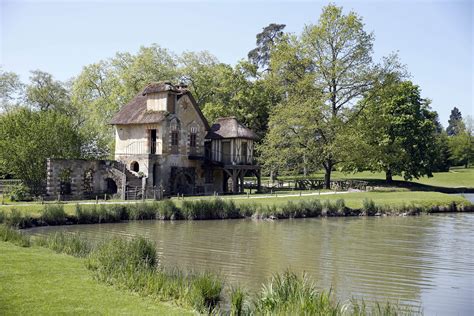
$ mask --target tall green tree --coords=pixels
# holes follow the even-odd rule
[[[24,96],[24,85],[21,81],[19,75],[13,72],[7,72],[0,68],[0,111],[6,111],[16,106],[21,103]]]
[[[446,131],[448,135],[449,136],[453,136],[457,135],[464,130],[464,126],[462,116],[462,114],[457,107],[454,107],[451,111],[451,113],[448,122],[448,126]]]
[[[439,120],[438,114],[434,111],[435,115],[434,120],[433,120],[435,128],[435,138],[436,150],[434,155],[433,168],[433,172],[448,172],[452,162],[451,158],[451,154],[449,144],[449,139],[446,132],[441,124]]]
[[[385,59],[384,67],[373,64],[372,58],[373,34],[365,32],[362,18],[352,11],[343,15],[342,8],[331,4],[324,8],[317,24],[306,26],[302,35],[298,37],[289,35],[282,38],[272,51],[270,64],[272,69],[271,79],[280,89],[283,99],[290,100],[294,94],[307,94],[308,89],[314,89],[322,92],[321,96],[311,101],[316,104],[320,104],[319,117],[314,117],[312,122],[319,127],[320,147],[323,156],[322,165],[325,171],[325,187],[330,188],[331,172],[336,165],[344,160],[347,155],[341,152],[336,144],[339,140],[347,137],[347,132],[360,111],[353,111],[353,105],[378,82],[383,74],[399,66],[396,58],[392,57]],[[310,86],[303,85],[305,90],[300,89],[302,80],[311,82]]]
[[[46,178],[46,158],[80,158],[80,137],[74,128],[70,118],[67,116],[56,111],[35,111],[22,107],[8,112],[4,115],[0,116],[0,163],[4,169],[14,176],[24,181],[32,190],[36,194],[40,194]]]
[[[419,87],[408,81],[401,82],[397,81],[385,85],[382,89],[375,90],[368,94],[363,102],[362,114],[359,118],[359,129],[363,131],[363,141],[367,144],[363,147],[364,153],[362,169],[373,171],[381,171],[386,173],[386,179],[389,183],[394,175],[401,175],[407,180],[424,176],[432,176],[437,151],[436,138],[436,129],[435,124],[436,112],[431,111],[428,100],[421,98]]]
[[[26,87],[26,103],[30,105],[32,108],[44,111],[47,110],[54,110],[68,114],[69,114],[72,109],[70,102],[69,91],[62,82],[55,80],[51,74],[38,70],[31,71],[30,82]]]
[[[251,50],[248,54],[248,58],[251,63],[265,71],[269,71],[269,66],[271,51],[274,46],[284,34],[284,28],[287,26],[284,24],[280,24],[272,23],[267,26],[263,28],[262,32],[258,33],[256,36],[256,43],[257,47]]]
[[[471,163],[474,159],[474,124],[472,118],[468,116],[465,120],[462,125],[462,129],[459,129],[456,134],[449,137],[448,139],[451,156],[450,157],[454,164],[455,165],[464,165],[467,169]]]

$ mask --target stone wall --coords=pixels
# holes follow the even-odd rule
[[[92,198],[98,195],[109,194],[117,194],[121,195],[126,181],[126,176],[117,168],[114,161],[101,160],[59,159],[47,159],[47,195],[52,198],[58,197],[75,199]]]

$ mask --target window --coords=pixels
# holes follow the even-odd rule
[[[190,136],[190,147],[196,147],[196,141],[197,137],[196,133],[191,133]]]
[[[172,131],[171,136],[171,145],[173,146],[177,146],[178,144],[178,132],[176,131]]]
[[[156,154],[156,146],[157,134],[157,130],[155,129],[151,129],[153,130],[149,130],[150,136],[150,154]]]

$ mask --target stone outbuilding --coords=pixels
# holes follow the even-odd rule
[[[148,85],[117,113],[109,123],[114,126],[115,138],[115,148],[114,161],[57,160],[49,159],[48,164],[48,194],[54,196],[58,194],[68,194],[74,196],[84,196],[103,193],[117,193],[123,198],[132,198],[129,193],[133,192],[150,197],[150,191],[155,196],[159,195],[233,193],[244,192],[244,175],[255,175],[260,185],[260,169],[254,159],[254,142],[257,138],[254,132],[239,123],[235,117],[221,118],[211,126],[207,121],[189,90],[185,86],[172,84],[168,82],[159,82]]]

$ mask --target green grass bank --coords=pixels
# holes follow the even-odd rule
[[[49,315],[67,314],[82,315],[124,315],[129,314],[152,315],[193,315],[191,311],[159,302],[152,298],[140,297],[130,292],[127,292],[96,282],[85,266],[84,259],[75,258],[64,254],[58,254],[51,250],[37,247],[19,247],[7,242],[0,242],[0,315],[18,315],[22,314]]]

